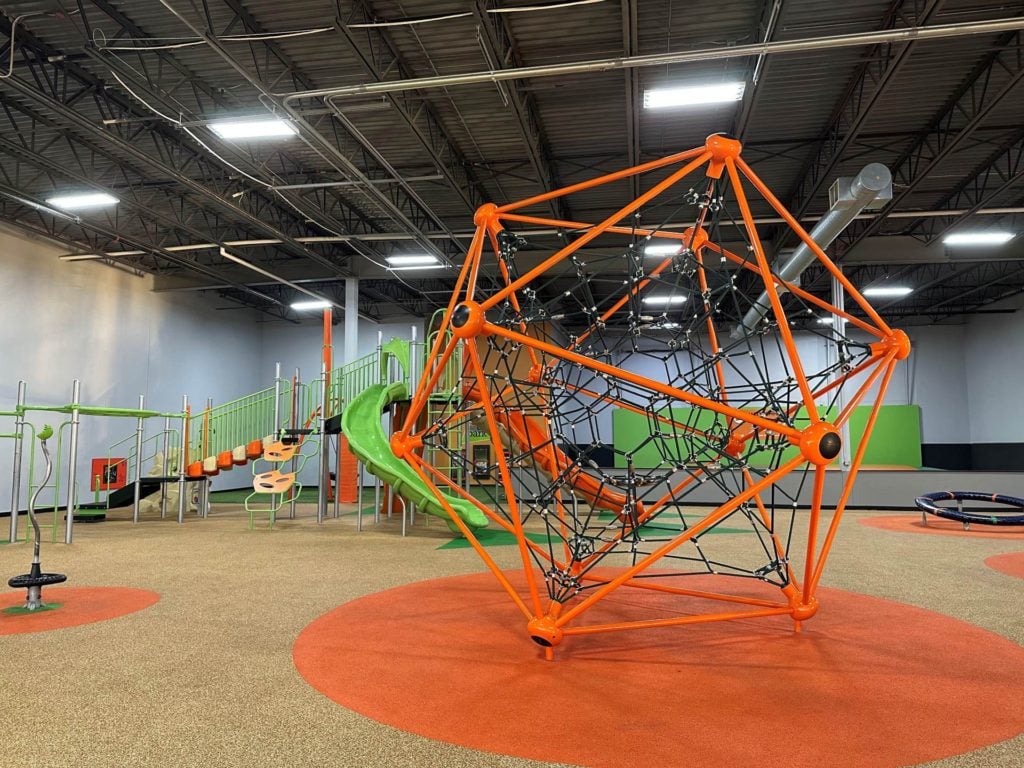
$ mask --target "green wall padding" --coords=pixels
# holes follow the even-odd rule
[[[898,465],[918,468],[922,467],[921,438],[921,424],[920,407],[916,405],[882,405],[862,463],[869,465]],[[853,451],[859,444],[859,436],[863,433],[870,411],[870,406],[862,406],[855,409],[850,421],[850,431],[854,441]]]
[[[919,468],[921,464],[920,407],[915,405],[883,405],[880,409],[872,438],[864,458],[864,464],[890,464]],[[623,409],[615,409],[612,414],[614,447],[618,451],[634,451],[633,459],[635,468],[645,469],[680,462],[687,447],[683,442],[670,439],[652,440],[651,435],[657,424],[644,415]],[[674,408],[665,410],[660,415],[701,431],[714,431],[716,424],[716,414],[705,409]],[[871,406],[861,406],[855,410],[850,422],[851,444],[851,456],[857,449]],[[767,466],[773,454],[766,450],[754,454],[750,459],[751,466]],[[781,452],[783,462],[797,455],[797,447],[790,447]],[[805,412],[801,409],[797,414],[796,427],[802,427],[808,423]],[[626,456],[615,453],[615,467],[627,468]],[[698,455],[697,460],[707,460],[717,454],[709,449]],[[837,413],[834,408],[820,414],[827,419],[833,419]],[[726,423],[725,417],[718,417],[718,429],[724,430]],[[663,425],[664,434],[671,436],[673,430],[670,425]]]

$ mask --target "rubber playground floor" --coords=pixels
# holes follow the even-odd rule
[[[0,690],[4,691],[5,744],[0,753],[0,766],[360,766],[473,768],[553,765],[446,744],[385,725],[338,705],[309,685],[297,671],[292,656],[296,639],[311,622],[344,603],[402,585],[484,570],[473,550],[455,544],[441,520],[412,527],[403,539],[397,517],[374,525],[368,513],[358,534],[351,508],[317,526],[313,505],[300,503],[296,519],[280,518],[274,530],[248,530],[248,515],[218,494],[209,519],[146,520],[136,525],[114,513],[106,522],[76,526],[75,544],[44,547],[43,567],[68,573],[70,586],[98,585],[134,587],[160,593],[158,603],[117,619],[55,631],[4,636],[0,658]],[[987,557],[1024,548],[1017,542],[903,534],[859,525],[859,511],[843,522],[823,585],[919,606],[972,623],[1024,645],[1021,581],[984,566]],[[1024,735],[976,751],[928,764],[936,768],[1018,768],[1024,764]],[[0,549],[0,561],[5,577],[26,569],[31,547],[20,544]],[[489,542],[491,555],[501,564],[515,567],[517,549],[499,537]],[[950,701],[946,715],[955,729],[957,702]],[[724,533],[714,539],[724,547],[737,538]],[[678,739],[678,734],[652,734],[652,738]]]

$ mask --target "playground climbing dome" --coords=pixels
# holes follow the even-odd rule
[[[789,616],[799,625],[819,609],[815,594],[894,367],[911,351],[905,333],[891,329],[743,160],[739,141],[714,135],[699,148],[511,204],[482,206],[475,216],[475,234],[408,411],[391,439],[391,449],[430,490],[520,609],[529,637],[549,650],[571,635],[754,617]],[[771,210],[813,254],[813,268],[844,290],[846,304],[779,277],[768,257],[751,213],[752,205]],[[597,224],[529,212],[553,201],[626,190],[633,176],[646,191]],[[625,590],[679,595],[681,608],[667,615],[610,622],[591,619],[591,608]],[[458,509],[468,505],[516,538],[523,575],[507,574],[484,549]],[[849,440],[854,449],[836,506],[827,511],[822,503],[826,468],[839,458],[852,413],[867,399],[873,404],[863,432]],[[489,436],[491,461],[472,466],[478,484],[472,493],[436,467],[459,463],[466,421]],[[527,249],[517,230],[554,227],[565,236],[555,252]],[[719,589],[693,588],[688,576],[717,574]],[[581,210],[587,203],[551,207]],[[733,537],[710,535],[727,528]]]

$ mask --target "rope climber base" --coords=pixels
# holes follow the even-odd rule
[[[36,503],[41,492],[46,486],[52,473],[53,465],[46,441],[54,434],[52,428],[47,424],[39,433],[40,445],[45,461],[44,477],[30,499],[28,507],[28,513],[34,532],[33,558],[29,573],[16,576],[9,579],[8,584],[11,588],[19,589],[23,588],[27,590],[25,606],[4,609],[4,613],[19,613],[52,610],[59,607],[59,604],[47,604],[42,601],[42,587],[66,582],[67,578],[66,574],[42,572],[40,559],[41,531],[35,512]]]
[[[552,658],[553,648],[575,635],[774,616],[790,617],[798,626],[818,611],[816,592],[893,370],[911,352],[907,335],[889,327],[743,160],[739,141],[717,134],[695,149],[503,206],[486,204],[475,213],[475,233],[406,416],[390,439],[390,450],[465,536],[521,613],[527,635]],[[813,254],[812,267],[845,289],[848,310],[774,271],[751,213],[752,203],[771,210]],[[639,175],[644,192],[602,221],[591,223],[531,214],[531,207],[580,194]],[[634,620],[587,623],[590,608],[625,591],[678,596],[682,610]],[[863,401],[872,403],[833,512],[825,526],[823,497],[826,469],[842,452],[842,431]],[[438,467],[459,462],[453,437],[475,424],[491,444],[493,461],[473,469],[483,480],[470,492]],[[515,536],[523,587],[479,543],[464,511],[470,504],[490,523]],[[525,225],[553,229],[565,235],[551,251],[529,250],[514,229]],[[427,407],[460,359],[461,368],[443,396],[453,404],[437,417]],[[720,576],[721,590],[688,588],[687,576]],[[771,308],[748,327],[743,318],[763,294]],[[729,586],[753,581],[773,590],[763,598]],[[721,526],[742,530],[743,536],[707,536]],[[610,450],[615,466],[598,460]],[[692,221],[684,231],[667,223]]]
[[[1007,495],[970,491],[940,491],[922,495],[915,499],[915,504],[922,512],[922,524],[927,526],[929,514],[937,517],[962,522],[964,530],[969,530],[972,523],[982,525],[995,525],[1024,526],[1024,499]],[[964,509],[962,501],[977,501],[1001,505],[1009,509],[988,512]],[[956,501],[958,506],[954,509],[942,506],[940,501]]]

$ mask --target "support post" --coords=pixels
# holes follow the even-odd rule
[[[849,419],[840,426],[841,449],[840,458],[840,467],[845,474],[850,468],[851,462],[850,429]],[[839,346],[840,339],[845,338],[846,326],[846,318],[839,315],[834,315],[831,333],[837,357],[837,364],[841,358],[842,352]],[[845,312],[845,291],[837,276],[833,275],[831,281],[831,298],[833,306],[841,312]],[[846,393],[844,387],[839,387],[837,395],[836,406],[838,412],[842,412],[846,404]],[[841,376],[842,371],[836,369],[835,376]],[[843,265],[836,265],[838,270],[842,273]]]
[[[188,497],[187,490],[188,486],[187,482],[188,444],[189,420],[188,400],[187,396],[182,396],[182,425],[180,437],[178,468],[178,485],[179,489],[178,508],[178,523],[183,524]]]
[[[358,495],[356,509],[356,530],[362,532],[362,514],[363,512],[362,497],[364,478],[363,463],[359,462],[357,467],[358,483]]]
[[[135,467],[133,483],[133,523],[138,523],[140,512],[142,465],[143,458],[142,454],[143,450],[144,422],[143,416],[137,417],[135,448]],[[143,410],[145,406],[145,399],[143,395],[139,395],[139,411]]]
[[[275,365],[274,388],[273,413],[273,420],[271,436],[274,441],[278,438],[280,427],[280,409],[281,387],[281,363],[276,361]],[[279,502],[277,494],[272,494],[270,501],[271,508],[276,508]],[[263,437],[261,434],[261,441]]]
[[[15,544],[17,540],[20,499],[21,474],[25,423],[24,414],[20,409],[25,405],[26,391],[26,383],[23,379],[18,382],[17,407],[18,405],[14,431],[15,439],[13,462],[11,493],[11,516],[9,530],[9,544]]]
[[[76,481],[78,438],[78,434],[80,419],[79,401],[81,388],[79,379],[75,379],[73,383],[71,420],[69,444],[68,479],[66,498],[65,543],[70,545],[73,540],[73,529],[76,492]]]
[[[327,501],[327,486],[329,482],[329,475],[328,444],[326,432],[326,413],[328,393],[328,373],[326,361],[322,361],[320,387],[320,407],[317,422],[317,433],[319,438],[318,449],[318,470],[319,476],[317,500],[317,523],[322,524],[326,515]]]
[[[291,423],[291,428],[296,429],[299,425],[297,413],[299,405],[299,389],[301,381],[301,376],[300,369],[296,368],[293,380],[292,393],[292,406],[290,419]],[[289,519],[295,519],[296,515],[297,498],[294,483],[290,492],[289,511]],[[292,473],[297,472],[297,458],[292,458],[290,465]]]
[[[169,450],[170,447],[169,442],[171,425],[171,421],[170,417],[165,417],[162,439],[162,447],[163,463],[161,473],[163,477],[160,484],[160,515],[161,519],[166,519],[167,503],[168,499],[167,488],[168,484],[166,480],[171,474],[171,470]]]

